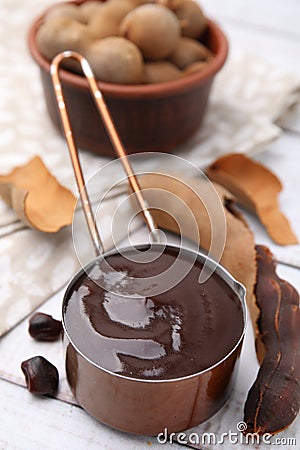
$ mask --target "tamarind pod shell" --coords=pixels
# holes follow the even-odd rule
[[[268,433],[275,434],[288,427],[296,417],[300,408],[300,320],[299,295],[296,289],[288,282],[279,278],[276,273],[276,264],[269,249],[263,246],[256,246],[258,269],[255,290],[257,304],[260,310],[260,315],[258,321],[258,328],[266,353],[255,381],[248,394],[244,410],[244,419],[247,424],[247,433],[254,432],[260,434]]]

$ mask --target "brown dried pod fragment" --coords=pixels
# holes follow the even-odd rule
[[[158,227],[177,233],[180,232],[183,236],[192,240],[200,239],[200,246],[207,251],[211,248],[212,237],[211,231],[212,227],[211,220],[206,208],[197,192],[206,192],[208,182],[197,179],[190,179],[183,181],[181,176],[170,176],[163,174],[149,174],[141,177],[139,181],[145,197],[150,207],[154,207],[152,213]],[[253,235],[240,214],[234,209],[234,199],[232,195],[219,185],[215,184],[216,189],[223,204],[226,224],[226,239],[224,251],[220,262],[232,275],[246,287],[247,293],[247,300],[253,322],[255,324],[258,316],[258,312],[253,295],[256,274],[255,247]],[[216,223],[214,227],[215,236],[220,232],[219,227],[224,225]],[[192,221],[195,220],[198,231],[195,234],[195,228]],[[180,224],[181,230],[179,230],[178,224]],[[188,214],[189,210],[192,214]]]
[[[37,156],[24,165],[17,167],[6,175],[0,175],[0,194],[3,198],[15,211],[21,220],[31,227],[43,232],[56,232],[63,227],[72,224],[73,213],[76,203],[76,199],[70,191],[58,183],[57,179],[50,173],[40,158]]]
[[[278,277],[276,273],[276,266],[273,256],[267,247],[256,246],[258,268],[257,281],[255,289],[257,304],[260,310],[258,325],[260,336],[265,349],[265,355],[257,377],[248,394],[244,411],[244,419],[247,424],[246,433],[254,432],[260,434],[268,433],[275,434],[288,427],[297,415],[300,407],[300,321],[299,294],[292,285]]]
[[[210,179],[219,183],[228,189],[237,198],[238,202],[250,210],[255,212],[271,237],[277,244],[284,245],[297,244],[298,240],[284,214],[280,211],[277,197],[282,188],[281,182],[271,171],[261,164],[252,160],[243,154],[229,154],[220,158],[207,168],[207,174]]]

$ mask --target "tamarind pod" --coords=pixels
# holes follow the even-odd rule
[[[260,314],[257,325],[266,352],[256,379],[248,394],[244,410],[244,419],[247,424],[247,433],[252,432],[260,434],[269,433],[274,434],[281,431],[290,425],[297,415],[300,407],[300,321],[299,294],[291,284],[279,278],[276,273],[276,265],[271,253],[267,247],[256,245],[258,270],[255,290],[257,304],[260,310]]]

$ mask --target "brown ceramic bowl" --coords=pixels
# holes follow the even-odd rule
[[[203,70],[178,80],[150,85],[125,85],[99,82],[99,86],[104,96],[123,142],[128,152],[133,153],[147,151],[170,151],[193,135],[199,128],[205,112],[209,95],[214,77],[224,64],[228,51],[228,42],[223,32],[215,22],[209,19],[209,25],[204,40],[215,56],[213,60]],[[113,149],[89,92],[87,83],[83,76],[61,69],[61,79],[77,144],[82,149],[101,155],[114,156]],[[29,49],[32,56],[40,68],[46,103],[49,114],[56,127],[61,131],[61,126],[50,75],[50,62],[40,52],[36,44],[36,34],[47,11],[33,22],[29,32]],[[84,2],[80,0],[73,3],[78,4]]]

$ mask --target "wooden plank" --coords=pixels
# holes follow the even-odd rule
[[[49,398],[41,398],[34,396],[21,387],[13,385],[0,379],[0,407],[1,411],[0,432],[0,448],[11,450],[51,450],[59,448],[65,450],[144,450],[148,449],[159,450],[161,446],[154,437],[129,435],[112,429],[98,422],[84,412],[81,408]],[[171,449],[180,450],[181,446],[174,444]]]

